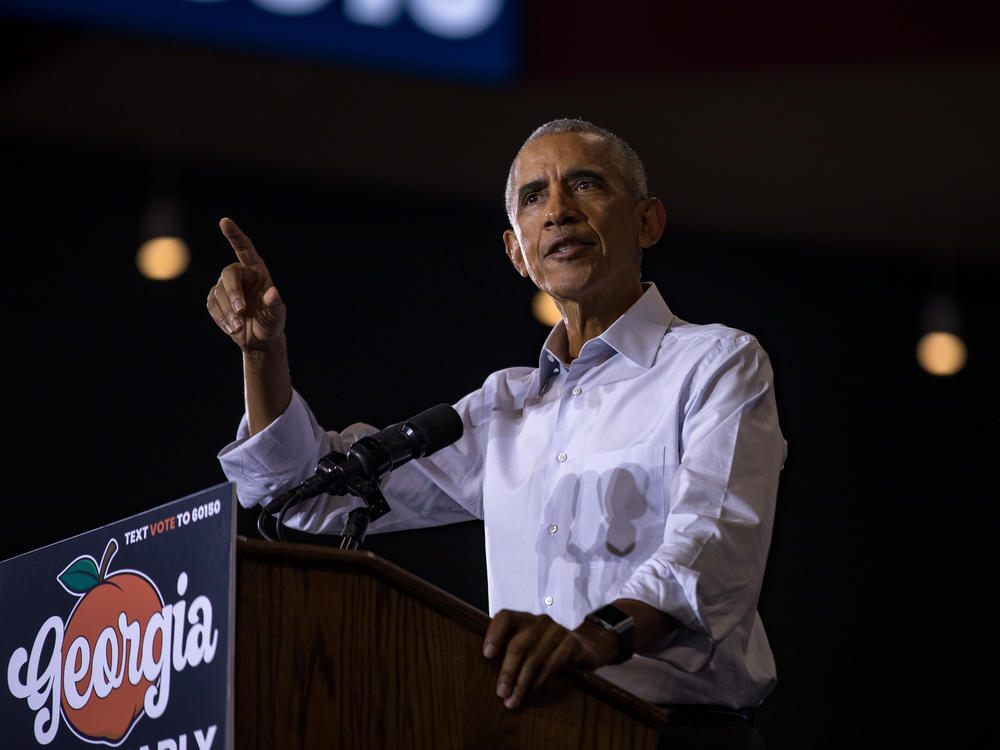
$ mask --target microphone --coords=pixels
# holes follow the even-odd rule
[[[447,404],[441,404],[430,408],[402,423],[394,425],[355,442],[346,455],[334,450],[319,460],[314,475],[291,490],[274,498],[262,507],[265,513],[276,513],[288,506],[323,493],[338,495],[347,493],[363,495],[366,485],[377,489],[378,483],[394,469],[412,459],[427,456],[458,440],[464,432],[462,420],[454,408]],[[372,521],[389,510],[383,499],[384,510],[373,516]]]

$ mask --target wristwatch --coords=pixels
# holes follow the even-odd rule
[[[632,616],[620,609],[612,605],[606,605],[586,615],[585,620],[592,622],[613,633],[618,637],[619,650],[617,657],[610,663],[615,664],[621,664],[633,655],[634,620]]]

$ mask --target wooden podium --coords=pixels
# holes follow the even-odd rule
[[[235,698],[235,747],[241,750],[299,748],[395,749],[619,748],[656,748],[664,714],[591,673],[571,671],[546,688],[535,702],[512,713],[494,694],[500,662],[482,657],[482,641],[489,620],[485,614],[372,553],[343,551],[307,545],[265,543],[239,537],[237,543]]]

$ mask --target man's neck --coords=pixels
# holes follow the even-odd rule
[[[568,347],[568,362],[575,360],[586,342],[601,335],[644,294],[640,283],[634,287],[611,298],[597,295],[595,299],[572,300],[568,299],[557,300],[557,304],[561,309],[566,328]]]

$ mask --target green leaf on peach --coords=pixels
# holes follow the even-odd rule
[[[95,560],[90,555],[84,555],[75,560],[57,576],[59,583],[70,593],[77,596],[85,594],[99,583],[99,571]]]

